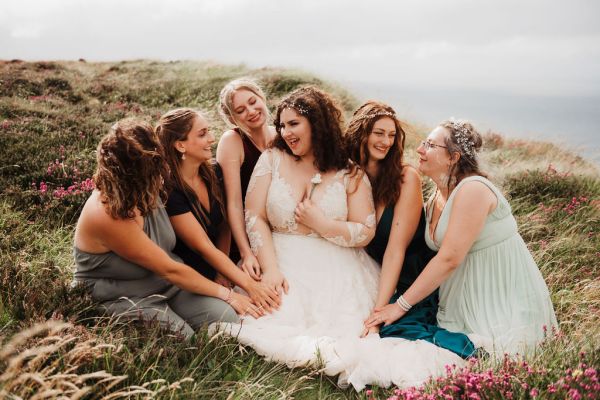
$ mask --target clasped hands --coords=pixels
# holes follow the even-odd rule
[[[399,305],[395,303],[388,304],[381,307],[376,307],[370,315],[364,322],[364,329],[361,336],[363,337],[369,334],[369,333],[378,332],[380,325],[388,326],[405,315],[406,313]]]

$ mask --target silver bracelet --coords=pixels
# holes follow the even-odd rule
[[[404,298],[402,294],[401,297],[400,295],[396,301],[396,302],[401,309],[406,312],[408,312],[412,307]]]

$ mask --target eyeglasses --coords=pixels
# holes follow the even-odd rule
[[[438,147],[447,149],[449,147],[441,145],[432,143],[428,141],[421,141],[420,145],[423,146],[426,151],[432,148],[438,148]]]

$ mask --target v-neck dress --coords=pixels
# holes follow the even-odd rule
[[[558,325],[547,286],[533,258],[519,233],[509,203],[499,190],[486,177],[472,176],[462,180],[452,192],[440,216],[433,239],[430,235],[428,212],[426,231],[426,244],[433,250],[438,251],[447,231],[455,195],[466,182],[476,181],[484,183],[498,198],[497,208],[487,216],[484,227],[461,263],[439,289],[439,306],[437,317],[439,326],[451,331],[465,333],[476,345],[493,354],[527,352],[544,338],[544,329],[550,330]]]
[[[425,340],[455,353],[464,358],[473,356],[476,348],[466,335],[456,332],[450,332],[437,326],[436,316],[438,308],[438,291],[436,291],[412,307],[410,311],[397,321],[387,326],[380,327],[380,337],[397,337],[412,340]],[[391,304],[412,285],[435,253],[428,248],[424,240],[425,226],[425,216],[422,210],[417,229],[406,250],[403,264],[395,293],[390,300]],[[381,265],[387,248],[394,216],[394,205],[385,208],[377,225],[375,236],[366,248],[369,255]]]
[[[262,153],[260,149],[253,143],[251,139],[238,128],[233,129],[240,136],[242,142],[244,154],[244,160],[240,166],[240,179],[242,198],[242,202],[245,202],[246,193],[251,176],[255,166]],[[235,240],[231,240],[231,246],[229,255],[233,262],[236,263],[241,259],[241,256]]]
[[[199,201],[199,205],[208,218],[206,218],[193,212],[191,201],[182,190],[174,189],[169,195],[166,205],[167,212],[170,217],[187,213],[192,212],[198,222],[205,227],[206,233],[211,242],[215,243],[218,236],[218,229],[224,218],[219,203],[211,194],[209,189],[208,191],[210,206],[210,210],[207,210]],[[213,280],[216,276],[216,270],[199,254],[189,247],[177,236],[176,244],[172,252],[182,258],[184,263],[190,266],[207,278]],[[222,173],[218,164],[213,164],[219,185],[219,190],[222,190]]]

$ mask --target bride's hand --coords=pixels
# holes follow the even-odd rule
[[[280,296],[284,293],[288,294],[289,285],[286,279],[280,271],[276,269],[276,271],[265,272],[261,281],[269,288],[275,289]]]
[[[305,199],[297,205],[295,212],[295,218],[296,222],[304,225],[315,231],[319,232],[318,226],[323,222],[326,217],[322,211],[311,199]]]
[[[365,328],[369,328],[381,325],[383,322],[384,326],[389,325],[399,319],[407,313],[396,303],[391,303],[393,304],[388,304],[382,307],[375,308],[369,317],[364,321]]]

